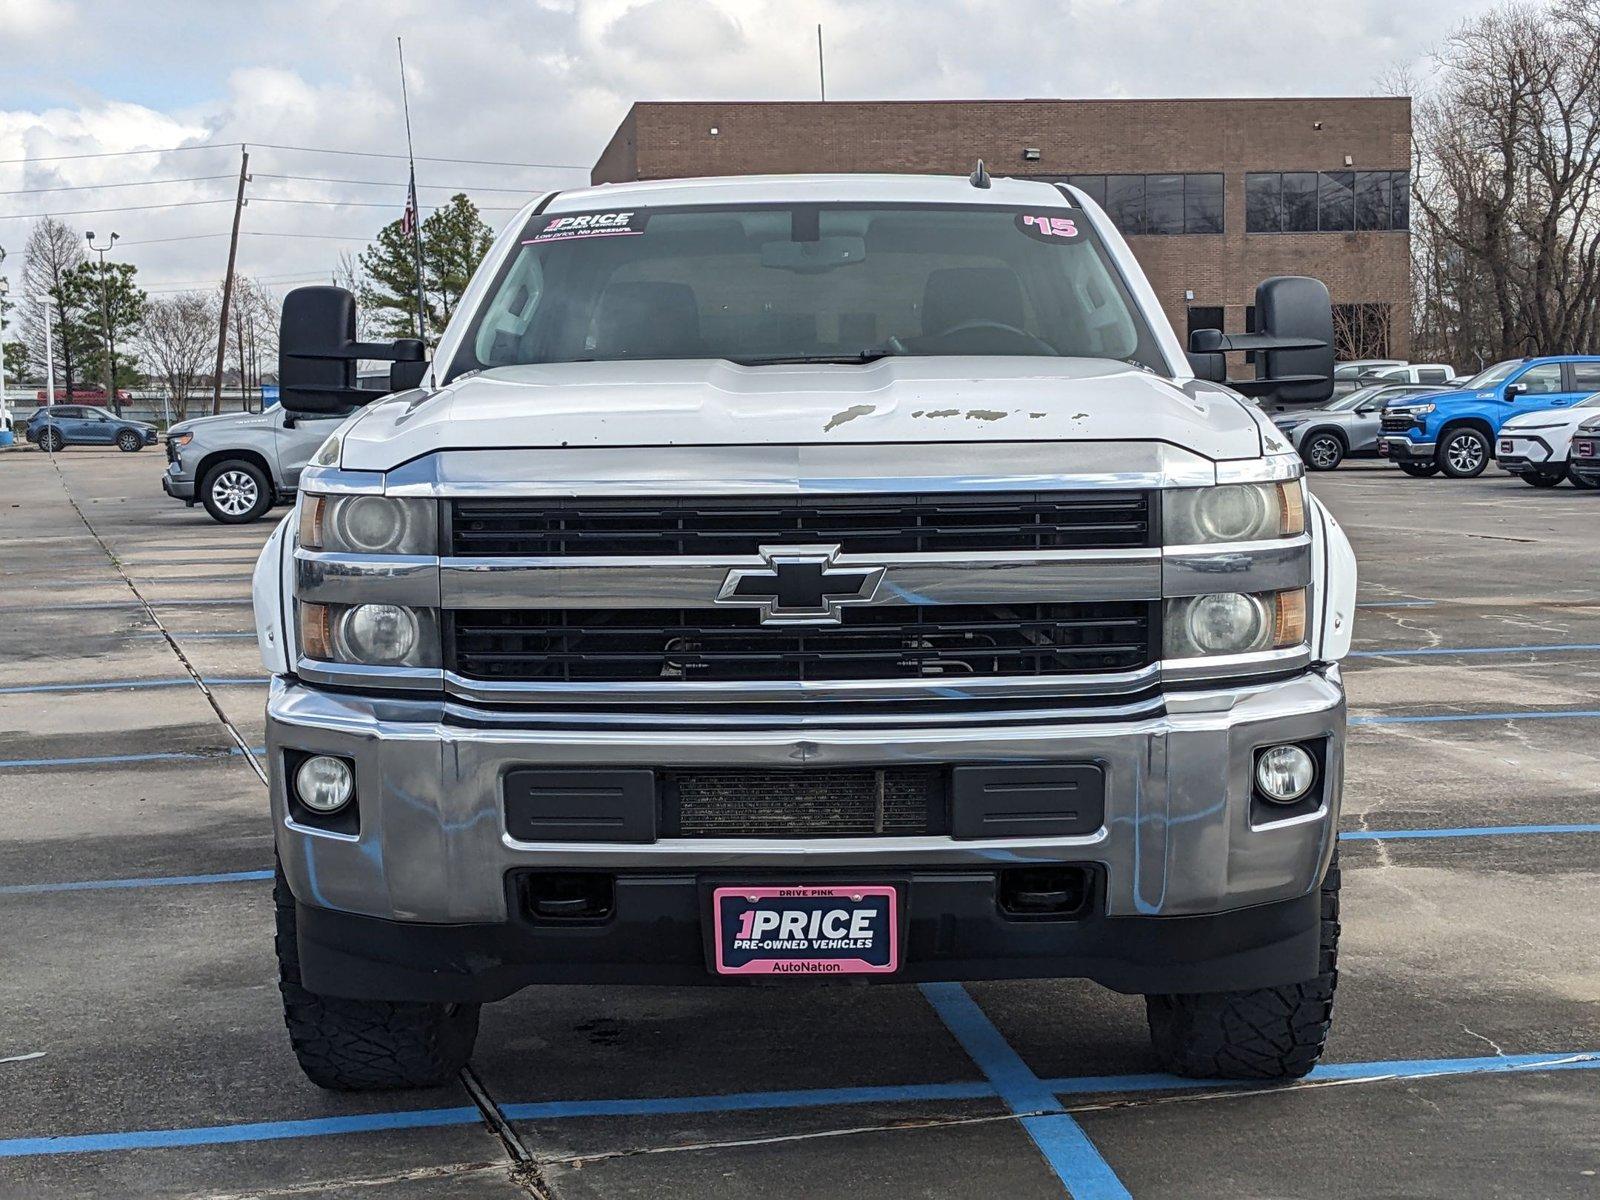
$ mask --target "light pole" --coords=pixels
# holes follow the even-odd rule
[[[9,293],[9,282],[4,276],[0,276],[0,433],[11,429],[11,422],[7,399],[4,350],[4,329],[3,314],[6,298]],[[0,264],[6,257],[4,250],[0,248]]]
[[[109,285],[105,263],[105,253],[112,249],[119,235],[112,231],[108,244],[103,247],[94,245],[95,231],[87,231],[85,236],[91,250],[98,254],[102,292],[102,312],[103,334],[106,356],[104,374],[106,397],[114,412],[120,417],[121,411],[115,388],[115,349],[112,341],[109,302]]]

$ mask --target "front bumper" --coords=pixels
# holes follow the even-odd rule
[[[1408,436],[1388,434],[1381,437],[1379,441],[1379,454],[1396,462],[1433,462],[1435,458],[1436,442],[1414,442]]]
[[[162,477],[162,489],[168,496],[192,503],[196,495],[196,480],[184,474],[181,462],[171,462]]]
[[[1501,435],[1495,439],[1496,463],[1502,470],[1515,475],[1546,471],[1551,469],[1564,470],[1566,463],[1553,459],[1550,445],[1541,438],[1529,435]]]
[[[555,725],[471,727],[438,701],[369,699],[276,680],[267,706],[271,796],[279,855],[291,890],[302,907],[302,965],[312,989],[396,998],[485,999],[539,981],[715,982],[705,969],[697,888],[706,877],[729,875],[791,884],[845,870],[861,881],[905,879],[910,913],[906,965],[896,979],[1083,976],[1134,992],[1284,984],[1315,974],[1317,888],[1332,852],[1342,783],[1344,699],[1336,668],[1272,682],[1169,694],[1161,712],[1135,719],[917,726],[912,715],[903,729],[691,729]],[[961,840],[945,836],[772,839],[663,839],[649,844],[520,842],[507,831],[501,781],[514,767],[829,767],[1067,761],[1099,764],[1106,778],[1104,824],[1082,836]],[[1090,865],[1099,881],[1092,912],[1071,922],[1003,919],[994,905],[997,869],[1063,863]],[[519,911],[512,879],[526,868],[604,873],[616,877],[616,911],[596,928],[543,928]],[[311,828],[292,818],[285,788],[287,755],[330,752],[355,760],[358,832]],[[1252,796],[1254,751],[1288,740],[1325,748],[1318,804],[1278,818]]]

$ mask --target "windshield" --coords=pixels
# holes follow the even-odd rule
[[[1523,364],[1523,360],[1507,360],[1496,364],[1478,374],[1461,386],[1461,390],[1473,390],[1491,387],[1500,382]]]
[[[888,355],[1022,355],[1116,359],[1170,374],[1151,331],[1080,210],[1064,206],[1024,210],[992,206],[826,205],[639,209],[534,217],[478,308],[449,373],[521,364],[644,359],[722,358],[742,363],[862,362]]]

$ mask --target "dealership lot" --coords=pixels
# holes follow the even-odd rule
[[[1191,1085],[1154,1074],[1140,1001],[1072,982],[862,989],[543,989],[486,1009],[471,1080],[432,1092],[336,1097],[300,1077],[281,1024],[270,938],[271,838],[257,766],[264,688],[248,611],[248,572],[271,523],[227,528],[160,495],[158,454],[76,449],[52,459],[31,449],[0,454],[0,1009],[0,1194],[38,1196],[743,1196],[1054,1196],[1596,1196],[1600,1169],[1600,693],[1600,494],[1533,489],[1494,472],[1479,481],[1416,480],[1368,463],[1313,477],[1312,486],[1346,525],[1362,563],[1345,814],[1343,982],[1327,1064],[1310,1082],[1269,1092]]]

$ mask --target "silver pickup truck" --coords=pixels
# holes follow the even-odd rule
[[[1269,279],[1257,291],[1258,334],[1197,331],[1186,354],[1124,241],[1094,202],[1070,186],[988,178],[859,175],[652,182],[545,195],[512,219],[478,271],[428,364],[420,342],[357,343],[354,298],[332,287],[293,291],[283,306],[280,371],[285,408],[304,415],[366,403],[322,444],[301,478],[297,507],[266,544],[253,583],[261,649],[272,680],[267,716],[281,987],[292,1044],[309,1078],[334,1089],[441,1082],[466,1060],[484,1003],[541,983],[901,982],[1075,976],[1144,997],[1161,1062],[1186,1075],[1281,1079],[1307,1073],[1321,1054],[1336,985],[1339,877],[1335,853],[1346,727],[1340,669],[1354,618],[1355,564],[1344,533],[1305,487],[1301,458],[1244,393],[1309,402],[1328,396],[1333,366],[1328,291],[1313,279]],[[356,359],[393,359],[395,393],[373,403],[353,388]],[[1227,352],[1257,351],[1256,377],[1227,380]]]
[[[196,418],[173,424],[165,437],[168,466],[161,479],[164,492],[191,505],[200,502],[214,519],[225,524],[244,524],[261,518],[276,504],[294,497],[302,470],[314,452],[353,408],[348,407],[334,413],[295,414],[275,404],[258,413],[241,412]]]

